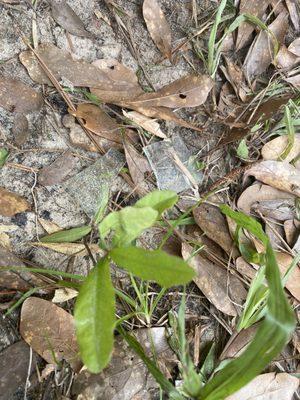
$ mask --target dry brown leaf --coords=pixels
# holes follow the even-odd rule
[[[299,12],[297,8],[297,4],[295,0],[285,0],[285,2],[289,11],[290,17],[293,24],[297,32],[300,28],[300,19]]]
[[[7,267],[11,266],[25,268],[25,266],[22,261],[17,258],[14,254],[4,247],[0,245],[0,287],[8,289],[18,290],[22,291],[26,291],[35,286],[43,286],[44,282],[31,273],[27,271],[6,271],[1,269],[1,267]]]
[[[294,269],[285,286],[292,295],[299,301],[300,301],[300,269],[298,265]],[[280,252],[276,252],[276,257],[280,271],[282,276],[287,270],[293,261],[293,257],[290,255],[286,253]]]
[[[188,236],[192,241],[197,243],[200,246],[204,246],[203,248],[203,252],[205,255],[205,257],[213,261],[215,261],[217,256],[220,260],[224,258],[224,252],[222,248],[214,241],[208,238],[204,233],[199,227],[198,225],[191,225],[186,227],[186,232]]]
[[[203,204],[198,207],[194,209],[193,213],[195,221],[197,224],[208,237],[215,242],[229,254],[233,253],[232,254],[233,257],[237,257],[239,253],[235,246],[232,238],[229,231],[225,216],[221,212],[217,207],[207,204]]]
[[[193,267],[197,274],[197,277],[193,280],[199,288],[211,303],[220,311],[228,315],[235,316],[238,314],[236,304],[241,305],[246,297],[247,292],[238,278],[232,275],[224,268],[214,264],[199,254],[191,258],[194,249],[186,243],[182,243],[182,255],[184,259],[189,261],[189,264]]]
[[[101,59],[91,63],[98,68],[104,73],[105,73],[111,82],[113,82],[117,89],[120,86],[119,90],[110,90],[106,85],[100,88],[96,88],[92,87],[90,89],[92,93],[98,97],[101,101],[109,103],[117,103],[126,101],[136,97],[144,93],[142,89],[139,85],[137,77],[135,72],[125,66],[114,59]]]
[[[298,57],[300,57],[300,37],[296,39],[289,45],[288,50],[292,53]]]
[[[83,124],[87,129],[91,131],[95,134],[101,137],[119,144],[123,143],[122,137],[120,133],[120,127],[118,123],[100,108],[100,107],[90,103],[82,103],[78,105],[75,116],[83,120]]]
[[[62,183],[66,179],[69,174],[74,168],[76,164],[76,159],[71,151],[67,151],[59,156],[53,163],[48,166],[43,167],[39,172],[38,177],[38,181],[41,185],[46,186],[50,186]]]
[[[239,13],[244,14],[246,13],[255,16],[260,19],[263,15],[268,6],[269,2],[268,0],[250,0],[252,1],[244,0],[240,0],[240,6]],[[255,28],[253,24],[247,22],[243,22],[239,27],[237,36],[236,45],[236,49],[238,50],[247,45],[251,35]]]
[[[300,74],[296,74],[298,75],[294,75],[287,78],[285,78],[285,81],[289,83],[293,86],[297,88],[300,88]]]
[[[264,145],[261,151],[262,156],[264,160],[280,160],[280,158],[285,151],[289,143],[289,139],[287,135],[283,135],[276,138],[270,141]],[[294,134],[294,142],[289,152],[284,160],[285,161],[289,162],[300,155],[300,134]]]
[[[260,214],[266,218],[275,220],[280,221],[284,221],[295,217],[295,201],[293,197],[288,199],[263,200],[254,203],[251,208],[255,213]]]
[[[245,173],[245,177],[250,176],[254,176],[258,180],[266,184],[278,189],[295,195],[300,197],[300,175],[298,170],[290,164],[286,162],[274,161],[268,160],[270,161],[262,161],[254,165]]]
[[[236,94],[244,103],[247,99],[247,94],[250,90],[247,86],[245,80],[244,74],[242,69],[240,67],[227,57],[224,57],[226,62],[226,69],[225,67],[221,67],[222,70],[225,76],[230,83]]]
[[[284,222],[284,228],[286,240],[289,246],[292,247],[295,243],[297,239],[298,233],[298,231],[300,227],[296,225],[295,220],[287,220],[285,221]]]
[[[278,373],[273,372],[269,373],[260,375],[255,378],[249,383],[241,389],[232,395],[226,398],[225,400],[257,400],[255,399],[264,400],[292,400],[294,393],[298,388],[299,384],[299,379],[294,376],[290,375],[286,373]]]
[[[63,359],[67,361],[75,371],[78,371],[81,365],[79,357],[79,351],[76,340],[74,322],[73,316],[61,308],[48,301],[34,297],[30,297],[24,301],[21,311],[20,328],[21,337],[43,358],[49,363],[55,364]]]
[[[230,338],[223,351],[220,356],[220,360],[230,359],[238,357],[246,348],[247,346],[252,340],[256,333],[257,329],[257,325],[254,325],[250,327],[239,332],[234,333]]]
[[[144,93],[128,103],[128,105],[135,105],[139,107],[166,107],[171,108],[194,107],[199,106],[205,102],[214,84],[212,79],[207,75],[203,75],[199,76],[195,75],[189,75],[175,81],[170,84],[163,87],[155,93]]]
[[[139,185],[140,183],[144,181],[145,175],[146,171],[147,172],[153,171],[152,170],[149,163],[147,159],[136,150],[134,146],[129,143],[124,143],[124,147],[126,159],[130,174],[132,179],[135,184],[135,185]]]
[[[254,203],[261,201],[269,200],[284,199],[295,199],[292,195],[267,185],[263,185],[262,183],[257,182],[246,189],[240,196],[237,202],[237,205],[239,209],[248,214],[250,213],[251,208]]]
[[[42,107],[43,103],[43,99],[40,93],[39,93],[34,90],[29,86],[18,80],[13,79],[0,75],[0,106],[9,111],[14,112],[27,114],[32,112],[37,111]]]
[[[78,296],[78,291],[71,288],[67,288],[60,288],[55,290],[55,293],[53,299],[52,297],[52,302],[55,303],[61,303],[72,299]]]
[[[52,44],[41,44],[35,50],[55,77],[56,79],[64,81],[70,85],[82,87],[90,87],[102,89],[105,87],[105,90],[117,91],[126,90],[129,84],[125,81],[112,81],[104,70],[101,69],[96,66],[83,61],[73,60],[72,55],[64,50],[60,49]],[[46,75],[40,66],[38,61],[35,56],[31,51],[23,51],[19,56],[22,63],[26,68],[32,80],[38,83],[51,85],[51,83]]]
[[[20,113],[17,113],[14,118],[14,124],[13,122],[12,132],[14,137],[14,141],[17,146],[22,146],[27,140],[29,136],[29,126],[28,121],[25,115]]]
[[[261,31],[258,35],[256,39],[253,43],[248,52],[244,65],[245,73],[248,78],[252,78],[264,73],[271,63],[274,57],[273,51],[274,47],[273,43],[272,38],[269,33],[265,31]],[[288,28],[288,15],[286,12],[282,12],[268,27],[273,33],[277,39],[280,44],[283,42],[286,32]]]
[[[300,62],[300,57],[298,57],[294,54],[288,50],[288,48],[284,45],[282,45],[279,51],[276,56],[276,58],[274,64],[275,64],[277,68],[286,69],[290,69]]]
[[[78,36],[84,37],[91,38],[92,36],[85,28],[84,24],[78,16],[65,0],[51,0],[51,9],[53,18],[56,22],[58,24],[71,34]]]
[[[172,55],[171,40],[172,42],[171,31],[170,27],[160,6],[156,0],[144,0],[143,5],[143,16],[147,26],[148,31],[153,41],[164,56],[171,59]]]
[[[255,277],[256,273],[256,270],[252,267],[253,266],[246,261],[245,261],[243,257],[239,257],[236,259],[236,263],[235,265],[236,269],[241,275],[250,279],[251,280]]]
[[[160,128],[160,124],[155,120],[144,115],[138,112],[134,111],[127,112],[123,109],[123,115],[127,118],[134,122],[136,124],[140,126],[147,131],[158,137],[164,139],[168,137],[162,132]]]
[[[4,188],[0,187],[0,215],[8,217],[11,217],[18,213],[20,213],[30,209],[30,205],[26,199],[15,193],[9,191]]]

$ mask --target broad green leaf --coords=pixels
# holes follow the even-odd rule
[[[59,231],[41,238],[41,242],[46,243],[65,243],[74,242],[82,238],[92,231],[90,226],[81,226],[83,227],[78,227],[66,230]]]
[[[9,155],[9,151],[7,149],[3,148],[1,148],[0,151],[0,167],[3,167]]]
[[[87,368],[93,373],[99,373],[102,369],[106,367],[110,360],[114,341],[113,333],[115,325],[115,298],[114,289],[112,285],[110,273],[109,260],[106,258],[100,260],[95,268],[89,274],[81,287],[76,303],[74,312],[76,333],[82,359]]]
[[[178,195],[174,191],[166,190],[156,190],[148,194],[136,202],[135,207],[150,207],[158,211],[159,215],[160,215],[167,209],[172,207],[177,203],[178,199]]]
[[[131,335],[122,328],[118,327],[119,334],[120,333],[128,344],[136,353],[141,359],[147,367],[150,372],[154,377],[160,386],[162,390],[163,390],[169,395],[169,399],[174,400],[184,400],[184,399],[171,382],[167,380],[163,374],[153,361],[146,355],[144,350],[135,337]]]
[[[245,139],[242,139],[239,144],[237,149],[237,153],[238,157],[242,158],[243,159],[248,159],[249,157],[249,150]]]
[[[113,241],[112,242],[114,247],[127,246],[141,234],[144,230],[153,226],[158,216],[158,212],[150,207],[137,208],[133,207],[127,207],[119,211],[108,214],[99,225],[99,231],[101,239],[105,239],[110,231],[114,231]]]
[[[115,263],[133,274],[144,280],[153,280],[160,284],[161,286],[166,287],[183,284],[190,282],[195,275],[194,270],[184,261],[178,257],[169,255],[161,250],[147,250],[135,247],[129,247],[127,248],[116,248],[110,251],[110,255]]]
[[[292,333],[295,327],[295,321],[294,314],[285,296],[275,255],[269,241],[264,239],[266,243],[266,277],[269,288],[269,293],[266,316],[263,322],[260,326],[253,340],[249,345],[241,356],[230,362],[219,372],[200,391],[197,397],[198,400],[222,400],[244,386],[263,370],[282,349],[289,340]]]

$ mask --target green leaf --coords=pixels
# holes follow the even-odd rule
[[[81,226],[83,227],[78,227],[66,230],[59,231],[41,238],[41,242],[46,243],[59,243],[74,242],[78,240],[87,235],[91,231],[91,227],[89,226]]]
[[[3,148],[1,148],[0,151],[0,167],[3,167],[9,155],[9,151],[7,149]]]
[[[172,207],[177,203],[178,199],[178,195],[174,191],[166,190],[156,190],[148,194],[136,202],[135,207],[150,207],[158,211],[159,215],[160,215],[167,209]]]
[[[76,333],[82,359],[87,368],[93,373],[99,373],[102,369],[106,367],[110,360],[113,347],[113,333],[115,325],[115,297],[110,275],[109,260],[106,258],[100,260],[95,268],[89,274],[81,287],[76,303],[74,312]]]
[[[260,223],[258,222],[253,218],[240,212],[233,211],[229,206],[225,205],[220,205],[220,209],[222,213],[233,219],[238,225],[239,226],[247,230],[257,237],[265,246],[268,242],[268,238],[264,231],[263,230]]]
[[[237,153],[238,157],[242,158],[243,159],[248,159],[249,157],[249,150],[245,139],[242,139],[239,144],[237,149]]]
[[[135,247],[130,247],[126,248],[116,248],[110,251],[110,255],[115,263],[133,274],[144,280],[153,280],[164,287],[169,287],[187,283],[191,281],[195,275],[194,270],[184,261],[178,257],[169,255],[161,250],[147,250]]]
[[[136,353],[141,359],[147,367],[150,372],[156,380],[160,386],[162,390],[163,390],[169,395],[169,399],[176,400],[184,400],[184,399],[171,382],[169,382],[153,361],[146,355],[144,350],[138,342],[135,337],[131,335],[122,328],[118,326],[118,331],[123,337],[129,345]]]
[[[146,229],[152,227],[158,216],[158,212],[150,207],[137,208],[133,207],[127,207],[119,211],[110,213],[103,220],[99,225],[99,231],[101,239],[105,239],[110,231],[114,231],[113,242],[112,241],[114,247],[120,247],[129,245],[134,240]]]

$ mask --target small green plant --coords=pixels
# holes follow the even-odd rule
[[[91,372],[98,373],[109,363],[113,347],[113,334],[116,327],[115,308],[115,290],[112,284],[109,265],[113,262],[131,274],[141,279],[155,281],[164,288],[189,282],[194,277],[194,271],[179,257],[171,256],[161,250],[148,250],[138,247],[134,243],[144,230],[149,228],[156,224],[165,210],[171,207],[177,202],[178,198],[174,192],[157,190],[147,195],[138,201],[131,207],[126,207],[119,211],[112,212],[99,222],[100,245],[104,254],[82,284],[76,303],[74,314],[77,337],[82,360]],[[68,230],[68,237],[79,239],[80,234],[84,235],[89,231],[87,227]],[[60,241],[63,233],[58,233],[43,239],[47,241],[55,239],[60,235]]]

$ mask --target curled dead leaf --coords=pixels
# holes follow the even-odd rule
[[[262,156],[264,160],[280,160],[287,147],[289,144],[289,139],[287,135],[282,135],[266,143],[263,147],[261,151]],[[300,134],[294,134],[294,141],[287,155],[284,159],[284,161],[289,162],[291,161],[300,155]]]
[[[263,161],[255,164],[245,173],[245,177],[250,176],[254,176],[258,180],[273,187],[278,189],[295,195],[300,197],[300,176],[299,171],[295,167],[290,164],[286,162],[273,161],[269,160],[270,161]]]
[[[24,301],[21,311],[20,332],[24,340],[42,357],[49,363],[55,364],[63,359],[67,361],[76,372],[81,368],[81,362],[79,359],[79,351],[76,340],[73,316],[61,308],[48,301],[34,297],[30,297]]]
[[[184,259],[189,261],[189,264],[193,267],[197,274],[197,277],[193,280],[199,288],[211,303],[222,312],[228,315],[235,316],[238,314],[236,304],[242,305],[243,302],[246,297],[247,293],[243,285],[237,277],[228,273],[226,269],[215,264],[198,254],[192,258],[193,248],[186,243],[182,243],[182,255]]]
[[[274,62],[277,68],[288,69],[290,69],[300,62],[300,57],[297,57],[296,55],[289,51],[289,49],[284,45],[282,45],[279,51],[276,56],[275,62]]]
[[[162,132],[160,128],[160,124],[154,119],[148,117],[138,112],[134,111],[127,112],[123,109],[123,115],[127,118],[134,122],[136,124],[140,126],[147,131],[158,137],[164,139],[168,137]]]
[[[254,203],[267,200],[288,199],[294,199],[294,196],[290,194],[272,187],[267,185],[263,185],[262,183],[257,182],[246,189],[243,192],[240,196],[237,202],[237,205],[239,209],[248,214],[249,214],[252,206]]]
[[[137,185],[141,184],[140,183],[144,181],[145,175],[146,172],[150,172],[152,171],[149,163],[147,159],[136,150],[134,146],[127,142],[125,142],[124,145],[125,154],[127,163],[131,177],[136,186]]]
[[[257,324],[250,327],[239,332],[236,332],[231,336],[224,349],[220,356],[220,360],[230,359],[238,357],[246,348],[248,345],[252,340],[256,333],[257,329]]]
[[[160,6],[156,0],[144,0],[143,5],[143,16],[147,26],[148,31],[153,41],[164,56],[171,59],[172,55],[171,40],[172,40],[170,27]]]

